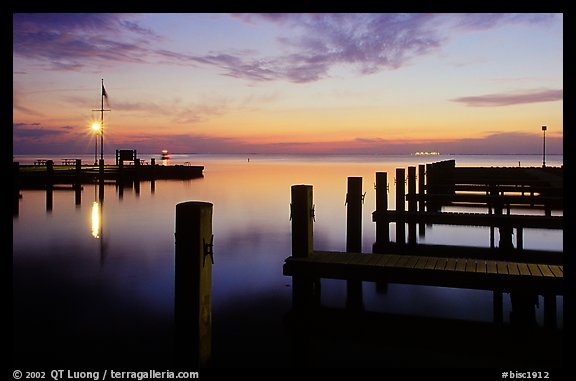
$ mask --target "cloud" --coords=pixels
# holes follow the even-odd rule
[[[110,63],[118,61],[142,63],[146,61],[141,58],[147,55],[149,51],[147,47],[151,41],[159,38],[153,31],[139,26],[136,22],[127,19],[139,16],[119,14],[105,14],[89,13],[85,14],[71,13],[23,14],[18,13],[13,15],[13,55],[46,62],[45,69],[58,70],[79,70],[89,64],[100,63]]]
[[[563,99],[563,89],[545,89],[543,90],[528,90],[521,92],[492,94],[476,96],[468,96],[452,99],[452,101],[462,103],[468,106],[477,107],[492,107],[507,106],[521,104],[558,101]]]
[[[262,22],[272,23],[290,30],[290,35],[279,38],[280,42],[289,49],[289,53],[275,57],[244,57],[224,52],[196,58],[197,62],[212,64],[224,70],[226,75],[258,81],[283,80],[298,83],[317,81],[329,76],[330,69],[339,65],[351,65],[356,68],[359,74],[371,74],[379,71],[396,69],[408,64],[415,58],[434,52],[443,46],[450,32],[470,32],[487,29],[510,23],[543,23],[554,19],[558,15],[538,14],[378,14],[295,14],[236,14],[232,16],[251,24]]]
[[[283,34],[276,40],[285,51],[273,56],[260,56],[255,52],[235,47],[202,55],[173,51],[158,47],[155,43],[163,39],[155,32],[140,25],[137,14],[14,14],[14,56],[46,61],[48,70],[78,70],[90,64],[111,64],[115,62],[149,63],[159,60],[163,63],[178,65],[202,65],[215,66],[223,71],[223,75],[255,81],[269,81],[280,80],[298,83],[318,81],[328,77],[332,68],[342,65],[352,66],[361,75],[396,69],[408,64],[419,57],[439,50],[452,33],[474,32],[512,23],[542,24],[561,16],[553,14],[430,14],[408,13],[363,14],[357,13],[335,14],[326,13],[250,14],[233,14],[231,18],[250,24],[267,23],[280,27]]]
[[[69,130],[73,127],[67,126],[62,127],[62,129],[58,129],[39,127],[37,127],[42,125],[39,123],[13,123],[13,137],[16,139],[22,138],[23,139],[41,139],[55,136],[59,136],[69,133],[65,130]]]

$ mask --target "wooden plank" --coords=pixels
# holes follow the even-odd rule
[[[419,257],[417,262],[414,267],[415,268],[419,269],[423,269],[425,267],[427,260],[427,258],[425,257]]]
[[[466,272],[476,272],[476,261],[474,260],[468,260],[466,264]]]
[[[369,260],[367,264],[371,266],[375,265],[381,259],[381,255],[379,254],[370,254],[369,256]]]
[[[446,265],[445,270],[450,271],[454,271],[456,268],[457,260],[453,258],[451,258],[447,260],[447,264]]]
[[[542,264],[538,264],[538,268],[539,268],[543,276],[548,277],[554,277],[554,275],[550,269],[548,265]]]
[[[498,274],[508,274],[508,270],[507,266],[505,262],[497,262],[497,266]]]
[[[493,274],[497,274],[498,273],[497,269],[496,262],[492,261],[487,261],[486,263],[487,269],[487,273]]]
[[[427,269],[431,269],[433,270],[435,266],[438,259],[437,257],[429,257],[426,263],[425,268]]]
[[[391,255],[386,255],[386,260],[380,263],[380,266],[393,266],[400,258],[400,256],[398,255],[393,254]]]
[[[529,270],[527,264],[523,263],[518,263],[518,267],[520,274],[524,276],[528,276],[532,274],[530,272]]]
[[[537,264],[528,264],[528,269],[529,267],[530,273],[534,276],[542,276],[542,274]]]
[[[438,258],[436,264],[434,268],[436,270],[444,270],[446,266],[447,263],[447,259],[445,258]]]
[[[559,267],[561,266],[553,265],[549,265],[549,269],[551,270],[555,277],[563,277],[563,272],[562,272]]]
[[[404,255],[398,261],[395,265],[397,267],[406,267],[406,263],[408,262],[409,258],[408,256]]]
[[[418,260],[419,257],[417,256],[409,256],[409,259],[406,265],[406,267],[411,268],[413,268],[416,264]]]
[[[516,263],[509,263],[507,264],[508,268],[508,273],[512,275],[519,275],[520,273],[519,274],[518,264]]]
[[[467,260],[463,258],[458,258],[456,265],[455,271],[465,271],[466,265]]]
[[[476,271],[476,272],[481,273],[486,273],[487,270],[486,261],[481,260],[477,260]]]
[[[353,263],[357,265],[367,265],[370,259],[371,255],[372,254],[361,254],[357,256],[354,259]]]

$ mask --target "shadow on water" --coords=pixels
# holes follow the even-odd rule
[[[492,323],[367,312],[349,312],[345,310],[323,307],[316,311],[300,315],[290,310],[291,301],[271,294],[241,299],[218,308],[213,315],[213,368],[319,367],[446,368],[474,367],[491,368],[512,367],[549,368],[562,367],[562,330],[526,329]],[[76,281],[72,275],[64,277],[40,262],[33,266],[18,265],[14,273],[14,365],[81,366],[174,366],[174,317],[158,315],[142,302],[121,300],[95,283]]]
[[[299,313],[291,310],[292,302],[289,296],[271,293],[244,296],[214,307],[212,315],[212,368],[322,367],[441,368],[554,368],[563,366],[563,330],[555,329],[514,327],[509,324],[372,312],[354,312],[330,307]],[[16,260],[14,264],[14,364],[54,367],[80,366],[153,367],[175,367],[175,337],[174,316],[170,313],[160,313],[141,299],[118,295],[115,289],[107,287],[96,277],[90,279],[76,278],[76,268],[84,264],[67,261],[66,271],[62,271],[57,257],[31,262]]]

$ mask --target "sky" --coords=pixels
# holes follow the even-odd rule
[[[543,143],[542,125],[546,125],[546,153],[563,154],[563,15],[538,13],[404,14],[302,14],[147,13],[141,14],[52,13],[32,14],[13,14],[13,154],[94,153],[96,137],[90,126],[100,118],[102,79],[107,96],[104,117],[104,153],[112,153],[117,149],[136,149],[140,152],[157,153],[166,148],[172,153],[261,153],[406,154],[421,151],[437,151],[447,154],[540,154]]]

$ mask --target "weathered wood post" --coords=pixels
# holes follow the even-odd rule
[[[416,167],[412,166],[408,166],[408,211],[412,213],[416,213],[417,209],[416,190]],[[408,242],[411,246],[416,244],[416,222],[408,222]]]
[[[150,172],[151,180],[150,178],[151,184],[151,193],[153,194],[155,191],[155,185],[156,165],[155,158],[151,158],[150,161],[151,165]]]
[[[347,221],[346,252],[362,253],[362,205],[364,197],[362,191],[362,177],[348,177],[346,201],[347,207]],[[347,297],[346,304],[348,308],[355,310],[363,310],[362,293],[362,281],[352,280],[347,280]]]
[[[388,191],[387,172],[376,172],[376,215],[374,219],[376,223],[376,242],[373,248],[373,252],[383,252],[390,242],[389,227],[389,221],[387,213],[388,211]]]
[[[405,212],[405,168],[396,168],[396,210],[398,214],[397,218],[396,227],[396,245],[405,245],[405,221],[403,213]]]
[[[203,367],[210,366],[212,354],[212,275],[213,253],[212,218],[213,204],[205,202],[191,202],[180,203],[176,205],[175,249],[175,308],[174,312],[175,326],[175,339],[177,359],[181,364]]]
[[[418,209],[421,213],[425,211],[425,203],[424,199],[425,195],[425,185],[426,167],[423,163],[418,166],[418,192],[419,196],[418,205]]]
[[[313,194],[313,187],[310,185],[293,185],[291,188],[291,209],[292,249],[292,257],[305,258],[310,256],[313,251],[313,223],[314,217]],[[303,310],[320,305],[320,280],[304,276],[292,276],[292,290],[293,294],[292,301],[294,310]]]
[[[81,159],[76,159],[75,166],[75,182],[74,186],[75,196],[75,205],[77,206],[81,205],[81,192],[82,188],[81,184],[82,170],[82,163]]]
[[[351,252],[361,252],[362,240],[362,205],[363,201],[362,186],[362,177],[348,177],[348,182],[346,199],[347,209],[346,251]]]
[[[424,164],[420,164],[418,168],[418,191],[419,195],[418,208],[419,212],[425,212],[425,199],[424,199],[426,191],[425,190],[425,185],[426,167]],[[419,223],[419,237],[424,238],[425,236],[426,225],[423,223]]]
[[[50,213],[53,209],[53,189],[54,175],[53,160],[46,160],[46,176],[47,174],[46,181],[46,210]]]

